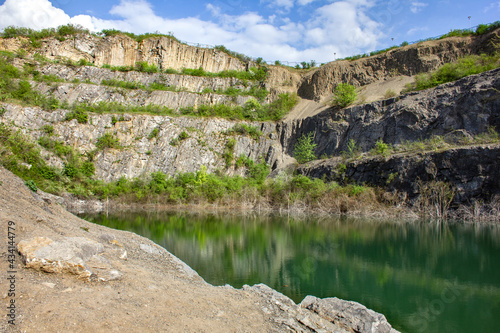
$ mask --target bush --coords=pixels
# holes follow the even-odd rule
[[[33,180],[27,180],[25,183],[25,184],[31,191],[36,192],[37,192],[38,188],[36,184]]]
[[[314,134],[312,131],[307,135],[302,135],[295,146],[294,151],[294,155],[298,162],[302,164],[316,159],[316,155],[314,154],[314,150],[317,145],[314,142],[313,144]]]
[[[155,127],[148,136],[149,141],[150,140],[157,137],[159,133],[160,129],[157,127]]]
[[[382,139],[379,139],[376,143],[375,147],[373,149],[374,154],[385,156],[389,155],[390,151],[390,147],[388,144],[384,143]]]
[[[78,108],[73,111],[66,114],[66,120],[69,121],[73,119],[76,119],[78,123],[80,123],[84,124],[88,122],[88,113],[84,110],[80,108]]]
[[[228,134],[231,134],[236,133],[242,135],[247,135],[251,137],[255,140],[257,140],[262,136],[262,132],[259,130],[257,126],[255,126],[244,124],[238,124],[229,130],[228,129]]]
[[[110,133],[105,133],[104,135],[99,138],[98,139],[96,145],[97,148],[103,150],[101,149],[110,148],[118,148],[119,146],[119,140]]]
[[[356,100],[357,96],[356,89],[352,84],[342,83],[336,86],[334,93],[334,96],[331,103],[332,105],[337,107],[344,108],[351,104]]]

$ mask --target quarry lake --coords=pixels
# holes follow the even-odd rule
[[[500,226],[443,222],[405,222],[351,219],[293,219],[285,217],[242,217],[161,212],[157,213],[130,213],[119,215],[84,216],[87,220],[113,228],[131,231],[144,236],[162,246],[192,267],[208,282],[215,285],[229,284],[239,289],[246,284],[264,283],[299,302],[308,294],[322,298],[333,297],[357,301],[378,312],[383,313],[394,327],[402,332],[497,332],[500,315]]]

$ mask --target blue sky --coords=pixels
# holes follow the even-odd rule
[[[112,28],[137,33],[153,32],[172,33],[180,40],[211,45],[224,45],[230,49],[254,57],[261,57],[268,61],[277,60],[295,62],[314,60],[318,63],[331,61],[338,58],[385,48],[394,45],[440,35],[457,28],[469,28],[469,18],[472,26],[482,23],[489,23],[500,20],[500,0],[440,0],[391,0],[387,1],[367,0],[194,0],[113,0],[109,1],[95,0],[0,0],[0,29],[10,25],[30,27],[37,29],[70,23],[83,25],[93,31]]]

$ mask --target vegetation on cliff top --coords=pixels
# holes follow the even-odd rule
[[[492,55],[488,55],[484,54],[480,55],[472,55],[461,58],[457,62],[445,64],[435,71],[430,73],[425,73],[417,75],[414,83],[407,86],[405,92],[416,90],[421,90],[431,88],[447,82],[452,82],[467,76],[480,73],[500,67],[500,53],[498,52]]]
[[[475,31],[468,29],[456,29],[452,30],[448,33],[437,37],[432,37],[415,42],[418,43],[427,41],[438,40],[450,37],[463,37],[476,35],[480,35],[488,33],[500,27],[500,21],[496,21],[489,24],[479,24]],[[388,51],[409,45],[409,43],[405,41],[398,46],[392,46],[388,48],[367,53],[357,55],[349,56],[338,60],[347,60],[352,61],[388,52]]]

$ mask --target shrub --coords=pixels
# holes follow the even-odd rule
[[[98,139],[96,145],[97,148],[103,150],[101,149],[110,148],[118,148],[119,146],[119,140],[110,133],[105,133],[104,135],[99,138]]]
[[[303,135],[299,138],[297,143],[294,149],[294,155],[298,162],[302,164],[316,159],[316,155],[314,154],[314,150],[317,144],[313,143],[314,136],[314,132],[309,132],[308,135]]]
[[[150,140],[157,137],[159,133],[160,129],[157,127],[155,127],[148,136],[149,141]]]
[[[66,114],[66,120],[69,121],[73,119],[76,119],[78,123],[82,123],[83,124],[88,122],[88,113],[84,110],[80,108],[78,108],[74,110],[73,111]]]
[[[225,162],[226,168],[228,168],[231,164],[233,160],[234,156],[234,152],[236,144],[236,140],[234,138],[230,138],[226,143],[224,151],[222,156]]]
[[[334,96],[331,103],[332,105],[337,107],[344,108],[351,104],[356,100],[357,96],[356,89],[352,84],[342,83],[336,86],[334,93]]]
[[[382,139],[379,139],[376,143],[375,147],[373,148],[373,152],[378,155],[386,156],[388,155],[390,151],[390,147],[388,144],[384,143]]]
[[[257,126],[255,126],[244,124],[238,124],[229,130],[228,129],[228,134],[236,133],[242,135],[247,135],[251,137],[255,140],[257,140],[262,136],[262,132],[259,130]]]
[[[25,183],[25,184],[31,191],[36,192],[37,192],[38,188],[36,184],[33,180],[27,180]]]

